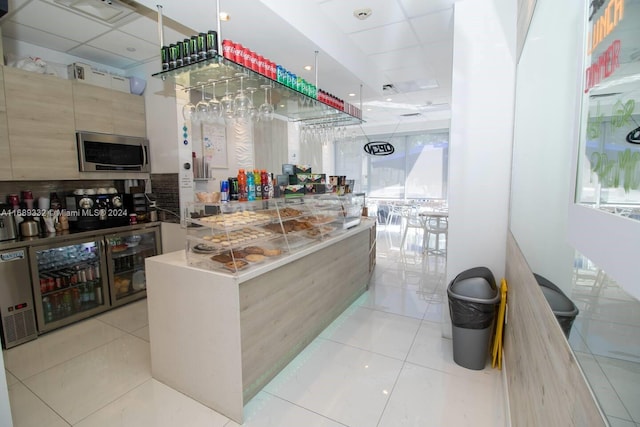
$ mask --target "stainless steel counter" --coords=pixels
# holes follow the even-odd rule
[[[126,231],[142,230],[153,227],[159,226],[162,222],[158,222],[138,223],[140,224],[85,231],[76,231],[72,230],[33,237],[22,237],[17,239],[4,241],[0,242],[0,251],[15,248],[36,246],[54,244],[80,238],[109,235],[109,234]]]

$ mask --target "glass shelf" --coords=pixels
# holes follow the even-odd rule
[[[206,98],[210,98],[213,93],[213,84],[215,83],[216,98],[221,99],[224,95],[228,86],[229,92],[234,96],[240,88],[240,75],[243,75],[242,84],[245,91],[254,88],[253,102],[256,109],[265,102],[265,92],[261,85],[268,85],[272,87],[270,97],[276,114],[288,117],[290,121],[299,121],[308,124],[332,124],[343,126],[361,124],[363,120],[345,112],[334,108],[263,75],[259,74],[252,70],[219,56],[187,66],[153,74],[152,76],[163,80],[172,82],[186,90],[199,92],[197,98],[200,99],[203,84]]]

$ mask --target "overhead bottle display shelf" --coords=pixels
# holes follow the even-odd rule
[[[193,91],[204,92],[205,99],[212,99],[215,91],[215,97],[221,100],[226,96],[235,98],[239,91],[243,91],[252,101],[256,108],[265,104],[273,105],[274,113],[286,117],[291,121],[309,124],[334,124],[340,126],[346,126],[360,124],[364,121],[355,115],[322,102],[315,98],[246,67],[218,55],[211,58],[193,64],[156,73],[151,76],[173,83],[187,91]],[[358,114],[358,110],[354,108],[354,113]]]

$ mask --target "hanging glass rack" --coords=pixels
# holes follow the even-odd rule
[[[240,88],[240,79],[238,75],[243,75],[243,86],[258,88],[266,84],[271,85],[272,89],[270,97],[276,114],[287,117],[291,121],[309,124],[332,124],[343,126],[361,124],[363,120],[348,113],[325,104],[307,95],[297,91],[250,69],[219,56],[214,57],[191,65],[153,74],[152,76],[163,80],[172,82],[186,91],[207,91],[206,95],[212,95],[215,88],[217,98],[224,96],[227,80],[230,92],[234,95]],[[255,91],[254,105],[261,105],[264,101],[264,91]]]

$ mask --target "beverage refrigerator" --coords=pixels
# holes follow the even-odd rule
[[[108,286],[104,241],[102,237],[93,237],[84,239],[70,240],[62,243],[36,246],[31,247],[29,255],[38,330],[40,334],[80,320],[109,309]]]
[[[145,258],[160,254],[161,249],[161,243],[159,227],[154,227],[148,229],[129,231],[105,235],[106,249],[106,261],[110,283],[109,289],[111,305],[118,306],[142,298],[146,297],[145,262]]]

